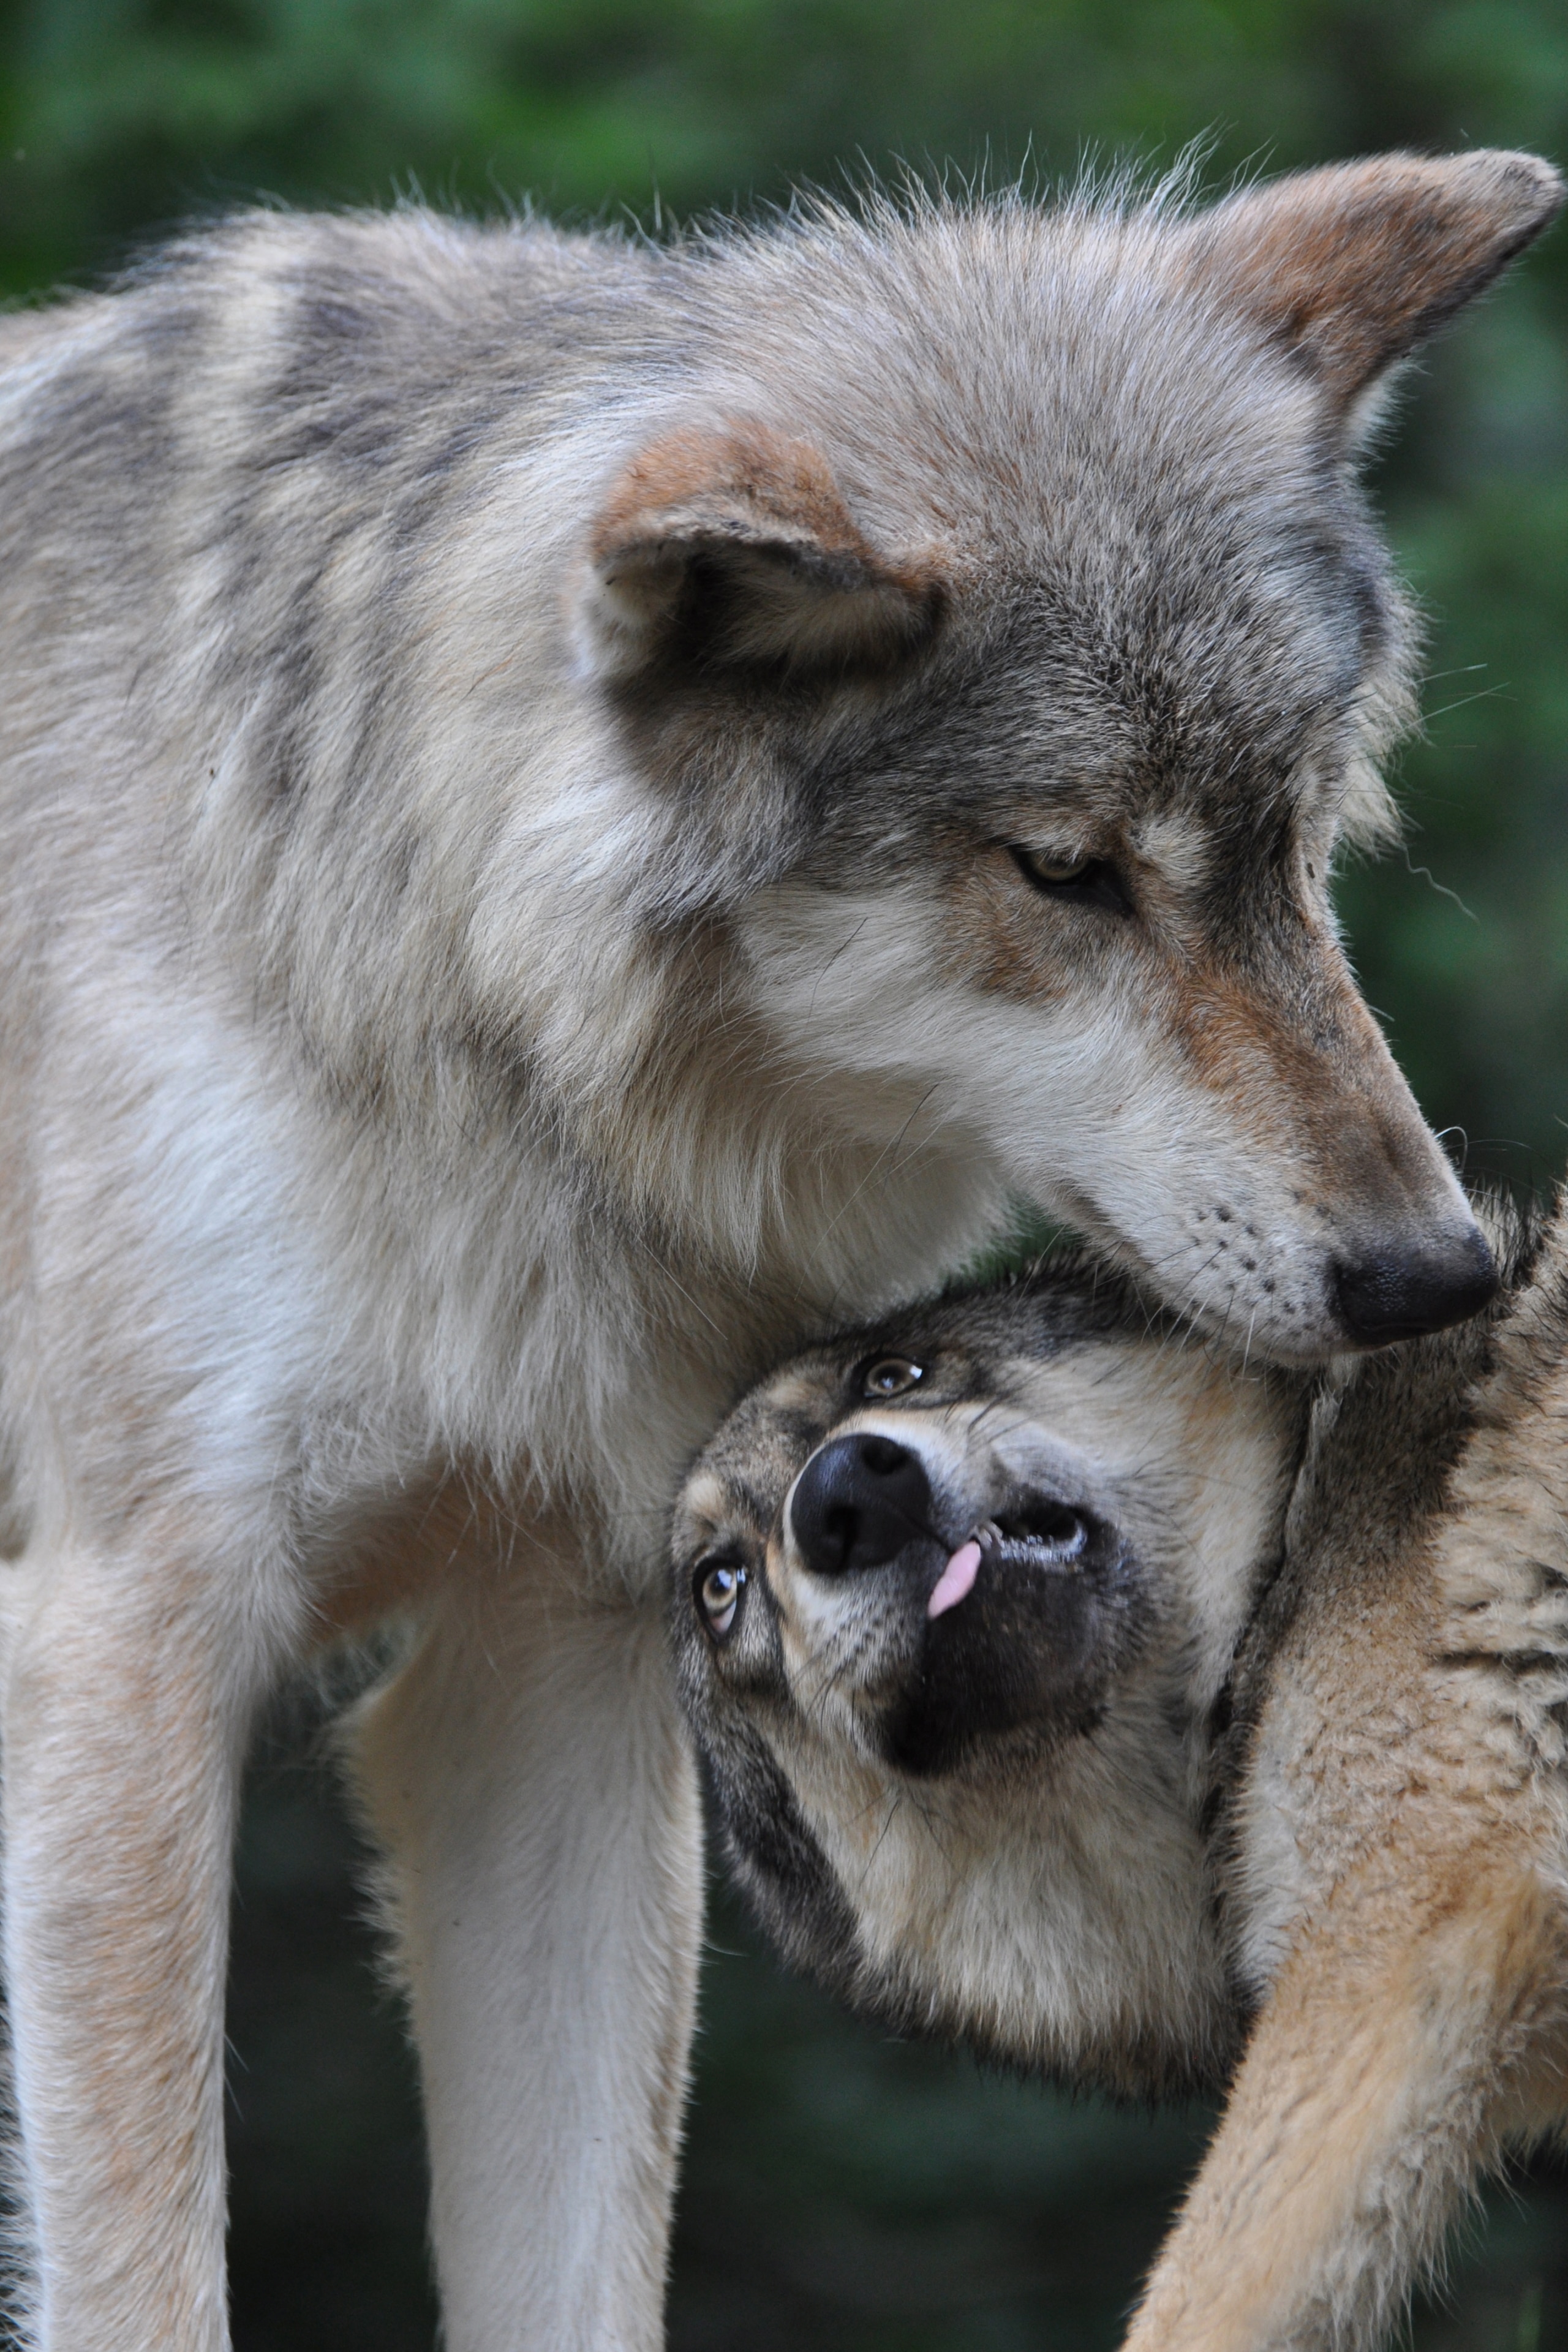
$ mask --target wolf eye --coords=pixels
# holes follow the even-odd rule
[[[732,1560],[710,1560],[699,1563],[694,1582],[695,1601],[708,1631],[716,1641],[723,1642],[732,1630],[747,1580],[746,1569]]]
[[[862,1393],[868,1397],[889,1397],[905,1393],[919,1384],[924,1378],[924,1368],[910,1360],[889,1357],[875,1360],[863,1373],[860,1383]]]
[[[1017,845],[1011,852],[1024,877],[1038,893],[1054,898],[1097,905],[1122,913],[1130,911],[1130,900],[1115,866],[1106,858],[1065,858]]]

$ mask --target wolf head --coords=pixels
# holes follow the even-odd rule
[[[1115,1278],[1070,1260],[1003,1292],[960,1297],[830,1343],[786,1366],[742,1403],[693,1468],[676,1514],[670,1606],[681,1686],[736,1874],[785,1955],[863,2007],[908,2025],[974,2038],[995,2054],[1142,2093],[1202,2076],[1226,2049],[1233,2018],[1206,1894],[1201,1828],[1213,1707],[1259,1580],[1275,1557],[1304,1413],[1306,1385],[1279,1373],[1239,1377],[1210,1349],[1183,1345]]]
[[[694,352],[680,414],[650,423],[604,491],[575,595],[577,647],[669,820],[662,904],[704,914],[726,942],[725,1017],[761,1029],[784,1087],[807,1084],[819,1128],[883,1150],[888,1176],[928,1145],[962,1151],[1137,1269],[1167,1302],[1260,1354],[1299,1361],[1438,1327],[1475,1311],[1495,1286],[1488,1249],[1357,989],[1336,933],[1329,887],[1337,852],[1390,830],[1377,762],[1409,714],[1413,627],[1352,470],[1370,410],[1399,360],[1499,272],[1558,209],[1562,184],[1533,158],[1482,152],[1441,162],[1394,156],[1244,191],[1212,208],[991,205],[807,217],[774,236],[674,257]]]

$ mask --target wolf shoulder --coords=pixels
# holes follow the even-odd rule
[[[413,207],[378,215],[247,212],[161,247],[107,291],[73,296],[0,320],[0,449],[9,572],[100,551],[107,601],[129,601],[138,556],[150,571],[182,562],[245,525],[281,545],[327,547],[373,499],[404,527],[433,517],[437,493],[505,450],[515,457],[567,420],[586,390],[600,403],[619,359],[646,350],[651,259],[627,239],[564,234],[534,223],[482,226]]]
[[[531,222],[481,227],[410,207],[380,216],[247,212],[163,247],[108,292],[77,295],[0,320],[0,631],[10,684],[0,719],[0,822],[15,889],[11,922],[47,900],[52,924],[105,898],[238,941],[266,927],[283,842],[321,828],[386,849],[421,831],[418,790],[437,800],[444,758],[471,777],[496,770],[492,736],[510,729],[506,784],[527,793],[530,761],[518,720],[570,687],[559,578],[563,554],[616,449],[616,384],[647,353],[652,260],[627,238],[564,235]]]
[[[1287,1527],[1283,1562],[1241,1643],[1234,1682],[1234,1714],[1222,1744],[1221,1778],[1229,1783],[1215,1849],[1234,1921],[1246,1915],[1237,1963],[1244,1981],[1266,1984],[1305,1919],[1374,1853],[1447,1849],[1484,1824],[1507,1845],[1536,1838],[1555,1854],[1560,1842],[1565,1749],[1560,1715],[1568,1673],[1563,1533],[1568,1504],[1568,1210],[1482,1199],[1477,1204],[1504,1280],[1498,1303],[1472,1322],[1367,1358],[1321,1387],[1312,1415]],[[1400,1860],[1390,1875],[1390,1905],[1414,1899],[1415,1880]]]

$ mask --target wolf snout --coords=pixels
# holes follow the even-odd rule
[[[1500,1281],[1490,1251],[1479,1227],[1472,1223],[1436,1240],[1394,1242],[1334,1265],[1331,1281],[1335,1308],[1352,1340],[1369,1348],[1408,1339],[1459,1323],[1481,1310],[1496,1294]]]
[[[932,1497],[925,1470],[915,1453],[881,1433],[861,1431],[822,1445],[800,1475],[789,1507],[790,1524],[802,1561],[810,1571],[827,1576],[879,1566],[894,1559],[914,1540],[931,1538]]]

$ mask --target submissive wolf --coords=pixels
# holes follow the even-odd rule
[[[5,1964],[34,2339],[58,2352],[208,2352],[224,2342],[222,2012],[231,1826],[248,1727],[268,1688],[323,1642],[411,1611],[417,1646],[359,1726],[358,1759],[421,2053],[446,2341],[458,2352],[656,2342],[699,1928],[699,1806],[663,1646],[658,1531],[680,1468],[736,1390],[801,1332],[922,1288],[999,1229],[1018,1192],[1089,1231],[1181,1314],[1259,1359],[1305,1362],[1466,1317],[1494,1287],[1489,1251],[1350,978],[1327,897],[1335,847],[1387,829],[1378,761],[1410,709],[1413,628],[1352,475],[1357,441],[1392,367],[1518,254],[1559,207],[1557,176],[1531,157],[1385,158],[1240,192],[1205,212],[1166,199],[826,208],[669,246],[438,218],[242,215],[166,247],[117,289],[0,324],[0,1118]]]
[[[679,1674],[736,1874],[784,1953],[860,2008],[903,2029],[969,2040],[992,2057],[1139,2098],[1231,2084],[1222,2125],[1128,2336],[1128,2352],[1366,2352],[1382,2340],[1482,2167],[1568,2116],[1568,1211],[1544,1226],[1493,1216],[1508,1294],[1487,1318],[1324,1375],[1238,1366],[1174,1330],[1130,1285],[1081,1257],[843,1335],[789,1363],[742,1402],[697,1464],[677,1513],[672,1612]]]

